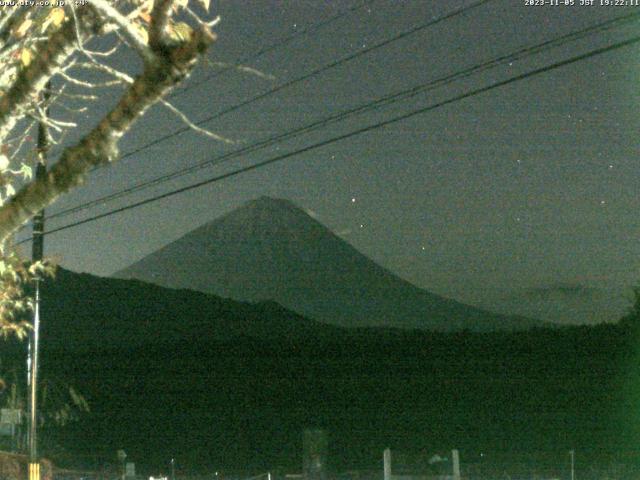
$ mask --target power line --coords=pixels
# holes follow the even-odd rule
[[[422,24],[400,33],[395,36],[352,54],[342,58],[278,86],[268,91],[246,100],[227,109],[194,123],[197,125],[201,125],[252,103],[275,93],[288,87],[355,59],[370,52],[407,37],[413,34],[481,6],[494,0],[479,0],[474,3],[457,9],[447,14],[433,19],[426,23]],[[168,139],[191,130],[191,127],[184,127],[165,135],[159,137],[144,145],[126,153],[120,156],[120,161]],[[316,26],[315,30],[320,26],[325,25],[336,18],[335,17]],[[90,170],[90,172],[103,168],[103,166],[98,166]],[[359,8],[369,3],[365,2],[358,7]],[[376,0],[369,0],[370,3]]]
[[[353,115],[358,115],[382,106],[404,100],[433,89],[476,74],[499,65],[528,57],[559,46],[597,32],[601,32],[631,21],[640,17],[640,11],[612,19],[551,39],[536,45],[522,48],[512,53],[499,56],[463,70],[383,97],[372,102],[367,102],[358,106],[312,122],[296,129],[281,133],[242,148],[176,171],[137,184],[117,192],[62,210],[48,217],[51,219],[62,217],[88,209],[96,205],[105,203],[188,174],[213,165],[217,165],[237,157],[327,126]]]
[[[304,81],[376,50],[440,23],[470,11],[494,0],[479,0],[471,4],[457,9],[449,13],[436,18],[405,31],[371,46],[348,55],[286,82],[258,95],[245,100],[239,103],[196,122],[196,125],[202,125],[276,93],[291,86]],[[187,125],[170,133],[159,137],[122,155],[119,160],[129,157],[169,139],[191,130]],[[98,169],[103,167],[96,167],[92,171]]]
[[[436,109],[492,90],[510,84],[554,70],[589,58],[616,50],[640,42],[640,35],[632,38],[603,47],[521,74],[496,82],[484,87],[478,88],[436,103],[399,115],[387,120],[354,130],[272,158],[264,161],[223,174],[137,202],[85,219],[62,226],[46,232],[45,235],[52,234],[119,213],[210,184],[248,172],[301,154],[399,122]],[[27,242],[28,238],[19,242],[18,245]]]
[[[235,61],[238,66],[255,60],[263,55],[286,45],[299,37],[312,33],[368,5],[372,4],[377,0],[367,0],[346,9],[325,20],[309,26],[298,31],[268,46],[263,47],[256,52],[245,56]],[[236,64],[222,68],[221,70],[210,75],[200,81],[193,83],[173,92],[167,97],[172,98],[201,85],[227,72],[236,68]]]

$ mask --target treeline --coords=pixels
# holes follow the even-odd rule
[[[407,452],[439,452],[458,448],[466,459],[488,452],[506,456],[562,456],[572,449],[591,461],[636,460],[640,438],[640,329],[632,314],[619,324],[538,329],[507,333],[443,333],[386,329],[342,329],[307,320],[272,303],[249,305],[186,291],[172,291],[137,282],[104,279],[62,271],[43,293],[42,374],[75,386],[88,400],[92,411],[64,428],[43,428],[43,444],[58,447],[58,458],[85,468],[123,448],[140,469],[154,474],[173,457],[188,472],[231,469],[298,471],[301,464],[301,431],[308,426],[324,427],[330,434],[330,462],[336,471],[358,468],[379,468],[384,447]],[[23,365],[22,347],[5,354]]]
[[[334,468],[342,469],[377,465],[384,447],[413,451],[441,451],[456,447],[469,455],[484,451],[518,454],[560,452],[576,449],[592,458],[634,457],[640,436],[640,385],[638,347],[628,328],[612,325],[495,334],[448,334],[363,330],[332,339],[260,339],[244,336],[223,341],[179,343],[169,346],[129,349],[108,349],[94,354],[59,352],[49,357],[46,363],[82,387],[89,397],[93,412],[60,436],[60,441],[77,450],[123,445],[142,463],[157,464],[173,452],[187,465],[197,469],[246,467],[261,470],[278,466],[295,470],[300,462],[302,428],[319,425],[330,432]]]

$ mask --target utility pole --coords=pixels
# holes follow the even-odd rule
[[[125,480],[126,474],[126,460],[127,456],[126,452],[122,449],[121,449],[117,451],[117,457],[120,463],[121,471],[121,480]]]
[[[40,480],[40,465],[38,460],[37,441],[37,390],[39,357],[40,301],[40,294],[41,278],[36,274],[34,285],[33,331],[30,337],[28,352],[29,352],[28,364],[29,374],[29,421],[28,438],[29,460],[29,480]],[[50,145],[48,128],[44,120],[40,120],[38,124],[37,151],[37,162],[35,175],[36,181],[43,179],[46,175],[47,153]],[[32,242],[32,262],[43,260],[44,245],[43,241],[44,225],[44,217],[45,213],[43,209],[36,214],[33,219]],[[41,98],[45,104],[44,115],[48,116],[49,111],[46,104],[50,95],[51,84],[47,83]]]

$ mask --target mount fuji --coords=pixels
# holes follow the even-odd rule
[[[196,229],[113,275],[119,278],[140,280],[175,289],[190,289],[243,301],[257,302],[272,300],[304,316],[323,322],[344,327],[388,327],[448,331],[468,329],[478,331],[526,329],[543,323],[524,317],[497,314],[440,296],[415,286],[375,263],[289,200],[260,197],[221,217]]]

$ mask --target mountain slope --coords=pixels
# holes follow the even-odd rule
[[[78,274],[58,267],[55,279],[45,281],[42,292],[42,310],[47,313],[48,321],[43,323],[43,336],[48,339],[47,348],[92,351],[111,349],[172,345],[179,341],[198,346],[203,342],[224,341],[240,336],[266,341],[272,338],[288,338],[295,341],[309,337],[321,338],[339,335],[338,328],[301,317],[273,302],[248,304],[193,291],[168,289],[138,281],[102,278],[86,274]]]
[[[186,288],[246,301],[273,300],[307,317],[341,326],[384,326],[446,330],[470,329],[475,330],[526,328],[537,323],[529,319],[499,315],[447,299],[418,288],[376,264],[289,201],[261,197],[220,218],[193,231],[117,273],[116,277],[142,280],[171,288]]]
[[[534,317],[546,321],[555,322],[561,324],[592,324],[618,321],[627,311],[630,305],[630,295],[626,297],[624,289],[608,288],[608,289],[592,287],[579,284],[556,284],[534,288],[515,290],[491,296],[486,296],[480,305],[489,306],[496,311]]]

